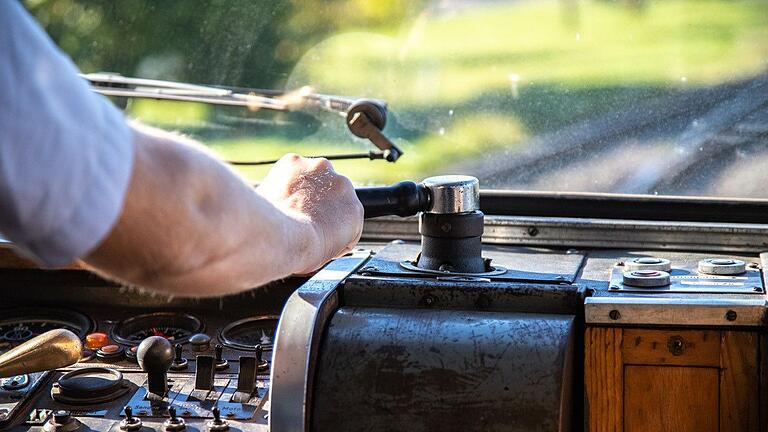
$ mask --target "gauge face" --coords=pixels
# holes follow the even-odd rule
[[[0,310],[0,345],[0,350],[9,349],[34,337],[51,330],[58,329],[70,330],[82,338],[94,329],[94,322],[86,315],[70,310],[62,310],[50,308],[16,308],[5,310]]]
[[[265,351],[272,350],[278,321],[278,317],[273,315],[265,316],[250,317],[231,323],[221,330],[219,337],[223,345],[231,348],[248,351],[254,351],[256,345],[260,344]]]
[[[116,324],[112,331],[112,338],[118,342],[129,345],[137,345],[147,338],[153,336],[161,336],[173,343],[185,343],[191,335],[203,331],[204,326],[198,318],[185,314],[170,312],[159,312],[131,317]]]

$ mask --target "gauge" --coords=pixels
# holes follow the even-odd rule
[[[77,311],[38,307],[25,307],[0,310],[0,350],[8,349],[41,334],[54,329],[64,329],[72,331],[82,339],[95,328],[94,322],[87,316]]]
[[[185,343],[191,335],[203,331],[204,325],[197,317],[186,314],[171,312],[158,312],[148,314],[138,315],[118,322],[112,329],[112,338],[117,342],[128,345],[137,345],[147,338],[153,336],[161,336],[173,343]]]
[[[260,344],[264,350],[272,350],[278,321],[278,317],[274,315],[260,316],[250,317],[233,322],[229,324],[220,331],[219,338],[222,344],[228,347],[240,350],[251,351],[255,350],[255,345]]]

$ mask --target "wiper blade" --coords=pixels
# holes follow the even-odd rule
[[[328,155],[306,156],[312,158],[324,158],[330,160],[345,160],[358,159],[381,160],[387,160],[391,152],[388,150],[386,151],[370,151],[366,153],[361,153],[339,154]],[[225,161],[229,164],[236,166],[252,166],[269,165],[277,162],[280,159],[271,159],[273,160],[253,161]]]
[[[239,106],[253,110],[264,109],[283,111],[298,110],[313,107],[339,114],[345,117],[348,129],[356,136],[368,139],[380,150],[366,153],[318,156],[333,160],[364,158],[394,162],[404,153],[381,132],[386,124],[387,111],[386,103],[381,101],[315,93],[307,86],[292,92],[234,87],[208,86],[160,80],[125,77],[119,74],[96,73],[80,75],[90,83],[92,90],[106,96],[170,100],[202,103],[229,106]],[[263,161],[231,161],[232,165],[264,165],[276,162],[275,160]]]

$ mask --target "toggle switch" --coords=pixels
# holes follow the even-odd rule
[[[229,365],[227,360],[223,358],[223,345],[217,344],[214,349],[215,357],[215,370],[219,371],[227,369]]]
[[[174,352],[175,356],[169,370],[178,371],[185,370],[188,366],[188,360],[183,357],[183,348],[181,344],[176,344],[174,347]]]

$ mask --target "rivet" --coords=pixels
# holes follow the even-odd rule
[[[617,320],[621,318],[621,315],[619,311],[617,310],[611,310],[609,313],[609,315],[610,319],[615,320]]]

